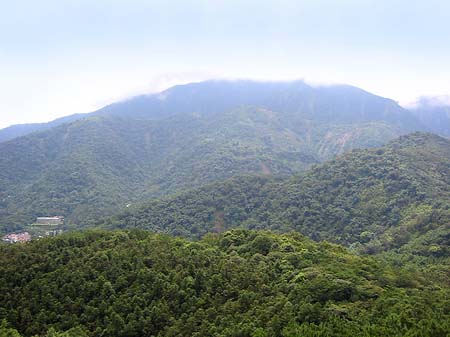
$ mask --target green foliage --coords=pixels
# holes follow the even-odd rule
[[[449,290],[432,284],[420,275],[401,268],[394,268],[368,257],[358,257],[342,247],[327,243],[315,243],[297,233],[279,235],[267,232],[236,230],[220,234],[209,234],[203,240],[195,242],[139,231],[127,231],[71,233],[55,238],[44,239],[25,245],[0,245],[0,319],[5,319],[24,336],[40,335],[49,337],[120,336],[320,336],[442,336],[448,331],[450,319],[448,314]]]
[[[293,230],[298,231],[316,240],[328,240],[349,246],[358,251],[372,254],[402,248],[402,252],[437,258],[449,256],[450,216],[450,142],[443,138],[428,134],[415,133],[401,138],[381,148],[369,150],[357,150],[343,155],[337,159],[316,167],[301,175],[287,179],[275,179],[268,177],[242,177],[219,183],[173,197],[148,203],[143,206],[129,210],[105,221],[100,225],[110,228],[143,228],[176,235],[197,238],[208,232],[217,232],[236,227],[252,229],[269,229],[280,232]]]
[[[44,337],[88,337],[89,335],[87,331],[82,327],[78,326],[79,327],[72,328],[64,332],[57,332],[53,327],[48,330]]]
[[[15,329],[8,327],[8,325],[5,319],[3,319],[0,324],[0,337],[20,337],[20,336],[19,332]]]
[[[304,170],[310,166],[351,148],[379,145],[403,132],[399,127],[379,120],[356,120],[351,123],[326,123],[319,118],[295,111],[275,112],[267,109],[247,106],[224,111],[201,113],[196,110],[179,115],[156,119],[142,119],[92,116],[0,144],[0,230],[9,231],[20,228],[34,221],[35,217],[44,215],[62,215],[76,228],[90,224],[99,217],[140,201],[173,193],[243,174],[277,175],[290,175]]]

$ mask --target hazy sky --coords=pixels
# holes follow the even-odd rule
[[[76,112],[88,112],[114,101],[132,95],[160,90],[174,84],[210,78],[303,79],[318,82],[338,82],[352,84],[380,95],[390,97],[403,103],[412,101],[419,95],[450,95],[450,0],[307,0],[288,1],[242,0],[177,1],[111,0],[0,0],[0,128],[15,123],[45,121]]]

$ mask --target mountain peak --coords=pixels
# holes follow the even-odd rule
[[[223,113],[239,106],[248,105],[263,107],[270,110],[290,114],[301,114],[304,118],[324,122],[338,122],[347,123],[377,121],[384,121],[395,124],[406,131],[418,130],[422,129],[414,115],[402,108],[392,100],[375,95],[354,86],[340,84],[328,85],[316,85],[310,84],[303,80],[285,81],[218,80],[205,81],[174,86],[157,94],[141,95],[108,105],[90,114],[80,114],[58,119],[50,123],[34,124],[26,126],[17,125],[0,131],[0,142],[6,140],[32,132],[47,129],[57,125],[94,115],[115,116],[123,118],[156,120],[179,114],[190,114],[195,113],[206,114]]]

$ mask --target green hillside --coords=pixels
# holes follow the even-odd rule
[[[16,229],[32,222],[36,216],[59,215],[65,216],[69,224],[84,224],[131,204],[147,199],[166,195],[244,174],[291,175],[353,147],[377,146],[400,133],[400,129],[384,122],[369,122],[349,124],[328,124],[321,121],[306,120],[303,115],[278,112],[256,107],[240,107],[227,112],[203,115],[198,113],[178,115],[158,120],[142,120],[130,118],[106,117],[92,117],[61,125],[44,132],[36,133],[0,144],[0,225],[3,231]]]
[[[0,319],[4,320],[0,330],[1,336],[17,336],[16,329],[24,336],[42,335],[74,337],[89,336],[268,336],[445,336],[450,327],[448,290],[427,280],[418,271],[390,267],[371,258],[354,256],[342,247],[326,243],[315,243],[297,233],[278,235],[266,232],[235,230],[194,242],[139,231],[123,232],[92,232],[67,234],[58,238],[44,239],[24,245],[0,245]],[[60,335],[55,331],[68,331]]]
[[[226,230],[231,228],[268,229],[283,232],[293,230],[298,231],[316,240],[327,240],[350,246],[362,252],[375,253],[403,247],[418,255],[431,256],[448,256],[450,235],[450,141],[431,134],[415,133],[400,138],[380,148],[365,150],[355,150],[292,178],[278,179],[267,177],[243,177],[205,187],[128,210],[104,221],[102,225],[111,228],[140,228],[189,237],[200,237],[206,233]]]

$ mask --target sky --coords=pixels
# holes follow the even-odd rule
[[[162,1],[128,0],[0,0],[0,128],[17,123],[43,122],[74,113],[90,112],[115,101],[138,94],[156,92],[177,84],[216,78],[234,79],[277,80],[304,79],[316,84],[344,83],[356,86],[407,105],[421,96],[450,96],[450,0],[239,0],[166,0]]]

